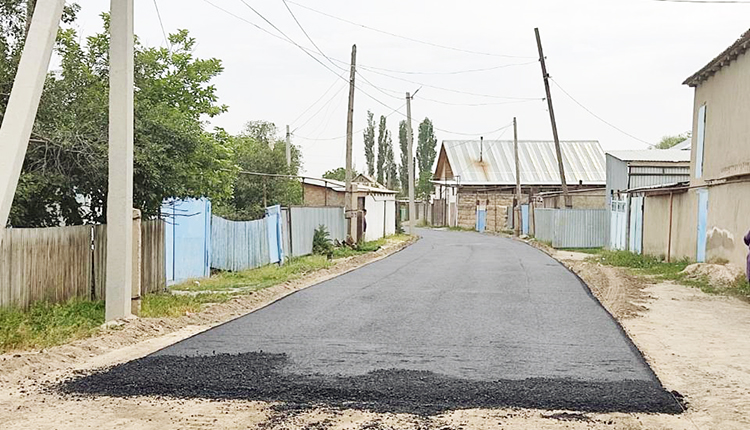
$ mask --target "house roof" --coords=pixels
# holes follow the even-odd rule
[[[480,141],[443,141],[440,155],[444,152],[453,174],[453,178],[442,178],[436,173],[437,180],[454,179],[462,184],[489,185],[508,185],[515,184],[515,154],[513,141],[484,141],[482,147],[482,161],[480,161]],[[581,180],[585,185],[606,184],[605,161],[604,154],[598,141],[560,141],[567,184],[578,184]],[[560,183],[560,178],[554,141],[518,141],[520,173],[521,183],[525,185],[556,185]]]
[[[691,87],[695,87],[699,85],[704,81],[708,79],[722,68],[728,65],[740,55],[744,54],[750,46],[750,29],[739,38],[739,39],[700,70],[685,80],[683,84]]]
[[[679,163],[690,162],[691,155],[689,151],[677,150],[669,149],[665,150],[661,149],[650,149],[648,150],[632,150],[610,151],[606,153],[624,162],[633,161],[654,162]]]
[[[670,148],[668,148],[668,150],[681,151],[690,151],[692,148],[692,144],[691,139],[688,138]]]
[[[359,184],[366,183],[364,184],[369,184],[374,187],[377,188],[384,189],[388,189],[383,185],[381,184],[371,177],[367,175],[360,173],[354,179],[353,177],[353,181],[358,183]]]
[[[303,178],[302,183],[316,186],[325,187],[337,192],[346,192],[346,186],[345,182],[331,179],[307,178]],[[374,193],[391,194],[397,194],[397,191],[389,190],[385,188],[374,187],[361,183],[355,183],[358,191],[362,191]]]

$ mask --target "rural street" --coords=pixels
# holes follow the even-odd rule
[[[661,384],[623,331],[576,276],[544,253],[521,242],[476,233],[420,230],[421,240],[397,254],[321,284],[296,293],[258,311],[212,329],[139,360],[69,382],[66,391],[120,396],[159,395],[229,399],[279,400],[297,404],[326,404],[377,410],[433,413],[453,408],[508,406],[595,411],[679,412],[679,406]]]

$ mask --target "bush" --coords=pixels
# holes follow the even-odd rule
[[[313,237],[313,254],[331,256],[333,252],[333,245],[331,241],[329,233],[327,229],[324,225],[320,225],[315,229]]]

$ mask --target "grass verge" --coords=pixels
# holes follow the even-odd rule
[[[376,251],[386,244],[389,240],[393,241],[394,240],[402,242],[408,240],[410,236],[406,234],[396,234],[373,241],[363,242],[359,244],[354,248],[346,247],[339,247],[335,248],[332,255],[334,259],[350,257],[364,254]]]
[[[603,248],[560,248],[557,250],[562,251],[584,253],[594,255],[600,254],[604,251]]]
[[[44,302],[38,302],[25,311],[12,308],[0,309],[0,354],[13,350],[42,349],[74,340],[90,336],[99,330],[100,325],[104,322],[105,310],[104,301],[94,301],[72,300],[65,303],[55,304]]]
[[[273,264],[253,269],[237,272],[221,272],[208,278],[197,280],[192,280],[170,287],[171,290],[190,292],[203,292],[208,291],[217,292],[245,293],[259,290],[291,280],[297,279],[311,272],[330,267],[333,263],[324,256],[312,255],[291,259],[281,266]]]
[[[656,257],[636,254],[626,251],[615,251],[603,250],[587,260],[605,265],[627,268],[635,275],[644,275],[660,281],[670,280],[686,286],[697,288],[708,294],[719,294],[737,297],[746,301],[750,301],[750,284],[744,276],[740,276],[731,284],[718,286],[713,284],[707,276],[690,276],[682,272],[691,263],[687,258],[673,262],[666,262]]]

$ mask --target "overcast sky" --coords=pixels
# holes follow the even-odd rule
[[[520,139],[552,139],[533,28],[540,28],[549,73],[560,87],[551,87],[561,140],[599,140],[604,149],[643,149],[647,145],[603,123],[570,99],[561,88],[598,116],[643,141],[656,143],[664,135],[690,130],[693,90],[680,84],[736,40],[750,25],[750,4],[692,4],[646,0],[534,0],[503,1],[455,0],[407,1],[295,0],[287,3],[307,33],[326,55],[346,69],[353,43],[357,45],[359,72],[355,102],[355,165],[365,166],[362,133],[368,108],[378,116],[387,115],[397,154],[398,122],[405,118],[404,93],[422,87],[411,105],[415,121],[428,117],[435,123],[438,140],[512,138],[512,130],[496,131],[518,117]],[[292,44],[266,34],[246,21],[279,34],[240,0],[208,0],[242,19],[211,6],[207,0],[156,0],[167,33],[186,28],[197,41],[196,56],[220,58],[226,70],[215,81],[221,103],[229,105],[229,111],[210,122],[235,134],[251,119],[274,122],[281,132],[290,123],[294,142],[302,147],[306,174],[313,175],[344,165],[348,73],[319,56],[320,60],[346,79],[341,79]],[[300,45],[315,51],[281,0],[244,0]],[[165,45],[153,0],[136,0],[136,32],[144,45]],[[82,7],[77,25],[83,36],[101,30],[99,14],[110,6],[107,0],[77,0]],[[302,7],[298,4],[359,24],[430,43],[458,48],[451,50],[405,40],[333,19]]]

